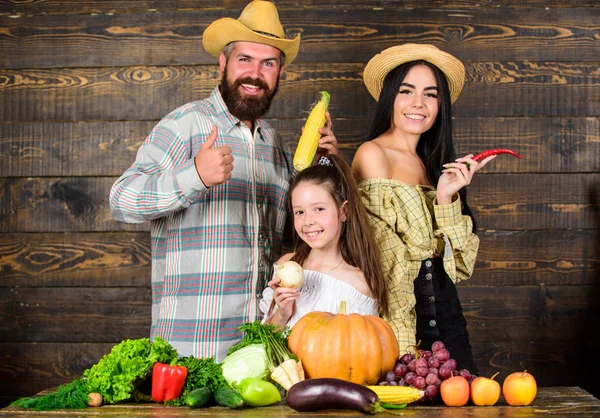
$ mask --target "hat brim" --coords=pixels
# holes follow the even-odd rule
[[[209,25],[204,32],[202,40],[205,51],[218,58],[225,46],[232,42],[239,41],[251,42],[269,45],[281,50],[285,54],[284,65],[288,66],[296,57],[299,51],[300,39],[299,33],[294,39],[282,39],[261,34],[253,31],[249,29],[237,20],[230,18],[221,18]]]
[[[446,77],[448,81],[451,102],[454,103],[459,97],[464,85],[465,77],[465,68],[461,61],[452,55],[443,51],[432,45],[422,44],[406,44],[386,49],[373,57],[366,65],[363,74],[363,80],[368,90],[374,99],[378,102],[383,85],[384,79],[390,71],[400,65],[408,62],[421,60],[426,61],[434,65],[442,71]]]

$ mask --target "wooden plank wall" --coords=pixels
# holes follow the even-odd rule
[[[484,170],[469,190],[480,228],[481,248],[474,277],[459,288],[466,310],[475,354],[484,375],[527,369],[535,375],[540,385],[580,385],[598,395],[600,257],[600,8],[595,0],[396,1],[388,0],[281,0],[276,2],[288,35],[303,34],[299,57],[287,72],[268,118],[290,141],[297,141],[305,113],[321,88],[331,92],[335,129],[343,154],[351,160],[374,105],[360,79],[365,62],[382,49],[405,42],[432,43],[458,56],[466,63],[467,83],[454,111],[459,155],[501,145],[513,148],[526,156],[522,161],[503,156]],[[221,16],[237,17],[247,1],[170,0],[156,1],[0,0],[0,395],[2,404],[77,377],[123,339],[148,336],[150,317],[150,255],[148,225],[131,226],[114,223],[108,211],[108,195],[112,182],[130,165],[141,142],[159,118],[183,103],[205,97],[219,80],[217,62],[202,49],[201,35],[208,24]]]

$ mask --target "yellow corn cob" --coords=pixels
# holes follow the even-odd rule
[[[320,92],[321,97],[311,111],[305,123],[303,131],[294,155],[293,164],[295,169],[300,171],[312,165],[321,135],[318,130],[326,124],[326,114],[330,100],[329,92],[324,91]]]
[[[416,401],[420,399],[424,396],[424,392],[418,389],[406,386],[387,386],[389,385],[381,386],[378,385],[374,386],[366,386],[370,389],[374,391],[382,402],[395,405],[408,404]]]

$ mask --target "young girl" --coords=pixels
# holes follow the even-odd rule
[[[379,252],[369,225],[367,215],[358,195],[356,182],[348,164],[340,157],[330,155],[321,159],[319,163],[300,172],[291,185],[289,195],[289,208],[293,215],[295,234],[295,252],[287,254],[279,259],[275,267],[289,260],[298,262],[304,269],[304,284],[298,289],[279,287],[279,279],[272,279],[264,291],[260,305],[261,311],[265,313],[265,322],[276,325],[283,329],[287,326],[291,327],[304,315],[313,311],[322,311],[337,313],[341,302],[346,301],[346,313],[369,315],[388,314],[388,290],[382,273]]]
[[[467,203],[465,186],[470,183],[474,174],[494,157],[490,157],[478,163],[472,159],[472,154],[456,159],[452,135],[451,104],[458,98],[464,83],[464,67],[459,60],[431,45],[406,44],[387,49],[371,59],[365,68],[364,81],[369,91],[378,102],[365,143],[357,149],[352,167],[360,182],[359,189],[380,247],[384,272],[390,291],[390,322],[398,337],[401,352],[406,352],[419,340],[421,349],[429,349],[435,340],[443,341],[460,368],[466,368],[472,373],[477,373],[470,346],[466,323],[455,285],[471,276],[480,242],[474,232],[474,219]]]

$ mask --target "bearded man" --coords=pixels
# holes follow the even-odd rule
[[[171,112],[156,125],[138,151],[136,161],[113,185],[110,195],[110,209],[114,220],[130,223],[151,222],[152,260],[152,311],[151,340],[158,336],[169,341],[181,356],[212,357],[221,362],[230,347],[241,339],[239,325],[259,318],[259,299],[272,274],[273,261],[280,256],[286,213],[286,198],[290,180],[294,174],[291,155],[273,128],[261,118],[268,110],[285,67],[293,61],[298,53],[300,38],[286,39],[275,5],[267,1],[256,0],[248,4],[238,19],[222,18],[212,23],[203,33],[203,45],[208,52],[219,59],[221,82],[206,99],[186,104]],[[328,125],[321,130],[320,152],[337,153],[337,144],[328,114]]]

